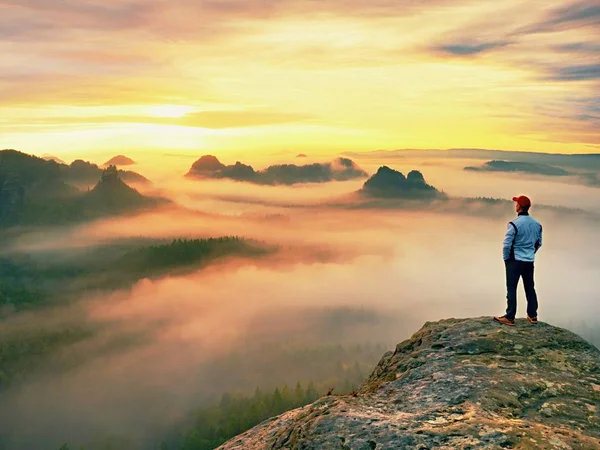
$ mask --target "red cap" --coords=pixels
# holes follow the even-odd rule
[[[514,197],[511,199],[516,202],[522,207],[530,207],[531,205],[531,201],[527,196],[521,195],[522,196]]]

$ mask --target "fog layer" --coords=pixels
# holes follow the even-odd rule
[[[194,191],[190,184],[164,183],[161,189],[189,210],[162,210],[128,218],[101,221],[68,229],[24,234],[12,243],[11,251],[25,251],[33,255],[66,254],[118,239],[193,237],[238,235],[280,245],[278,254],[252,261],[226,260],[187,276],[169,276],[156,280],[140,280],[131,290],[86,295],[55,309],[16,314],[3,319],[1,337],[57,327],[84,327],[92,333],[55,354],[51,360],[6,392],[0,393],[0,448],[56,449],[64,442],[86,444],[105,434],[126,435],[135,442],[128,448],[151,448],[161,430],[181,419],[190,409],[228,390],[250,391],[259,384],[270,386],[299,379],[299,367],[282,367],[276,375],[248,356],[259,350],[262,356],[277,355],[281,345],[301,346],[380,342],[389,348],[411,335],[426,322],[447,318],[502,314],[506,306],[502,239],[515,210],[509,205],[503,218],[425,211],[355,210],[327,207],[323,200],[335,197],[354,182],[307,188],[248,187],[233,183],[211,181]],[[600,234],[598,224],[575,216],[536,212],[535,203],[570,198],[555,185],[538,181],[505,177],[493,188],[487,182],[497,174],[465,174],[458,179],[456,167],[416,165],[414,161],[408,167],[422,170],[430,183],[449,193],[473,196],[531,194],[535,204],[531,212],[544,225],[544,243],[535,266],[541,320],[560,325],[599,317]],[[256,204],[256,199],[277,199],[280,205],[301,202],[301,208]],[[596,206],[596,200],[581,190],[579,206]],[[525,314],[525,298],[519,286],[519,317]],[[219,201],[219,195],[238,193],[237,202]],[[226,366],[215,363],[226,358],[235,358]],[[403,165],[390,165],[407,173]]]

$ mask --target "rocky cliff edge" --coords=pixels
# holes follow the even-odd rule
[[[518,319],[515,328],[500,325],[486,318],[450,319],[427,323],[409,339],[397,345],[394,351],[387,352],[369,377],[354,394],[345,396],[325,396],[308,406],[290,411],[266,421],[222,445],[220,450],[299,449],[307,450],[458,449],[600,449],[600,351],[572,332],[543,323],[533,325]]]

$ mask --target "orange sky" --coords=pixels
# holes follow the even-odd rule
[[[390,0],[0,0],[0,148],[15,148],[31,153],[82,157],[96,154],[183,151],[195,153],[310,151],[323,155],[348,150],[469,147],[588,153],[600,151],[600,1],[560,1]]]

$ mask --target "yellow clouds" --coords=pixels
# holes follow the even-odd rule
[[[65,1],[57,4],[34,0],[0,0],[0,147],[16,147],[40,153],[54,150],[85,136],[78,146],[82,151],[113,146],[116,141],[130,148],[234,148],[245,150],[293,148],[329,152],[380,147],[486,147],[559,151],[589,151],[588,145],[598,142],[600,58],[598,22],[600,15],[595,2],[556,2],[552,7],[541,0],[489,2],[435,0],[431,2],[399,1],[233,1]]]

